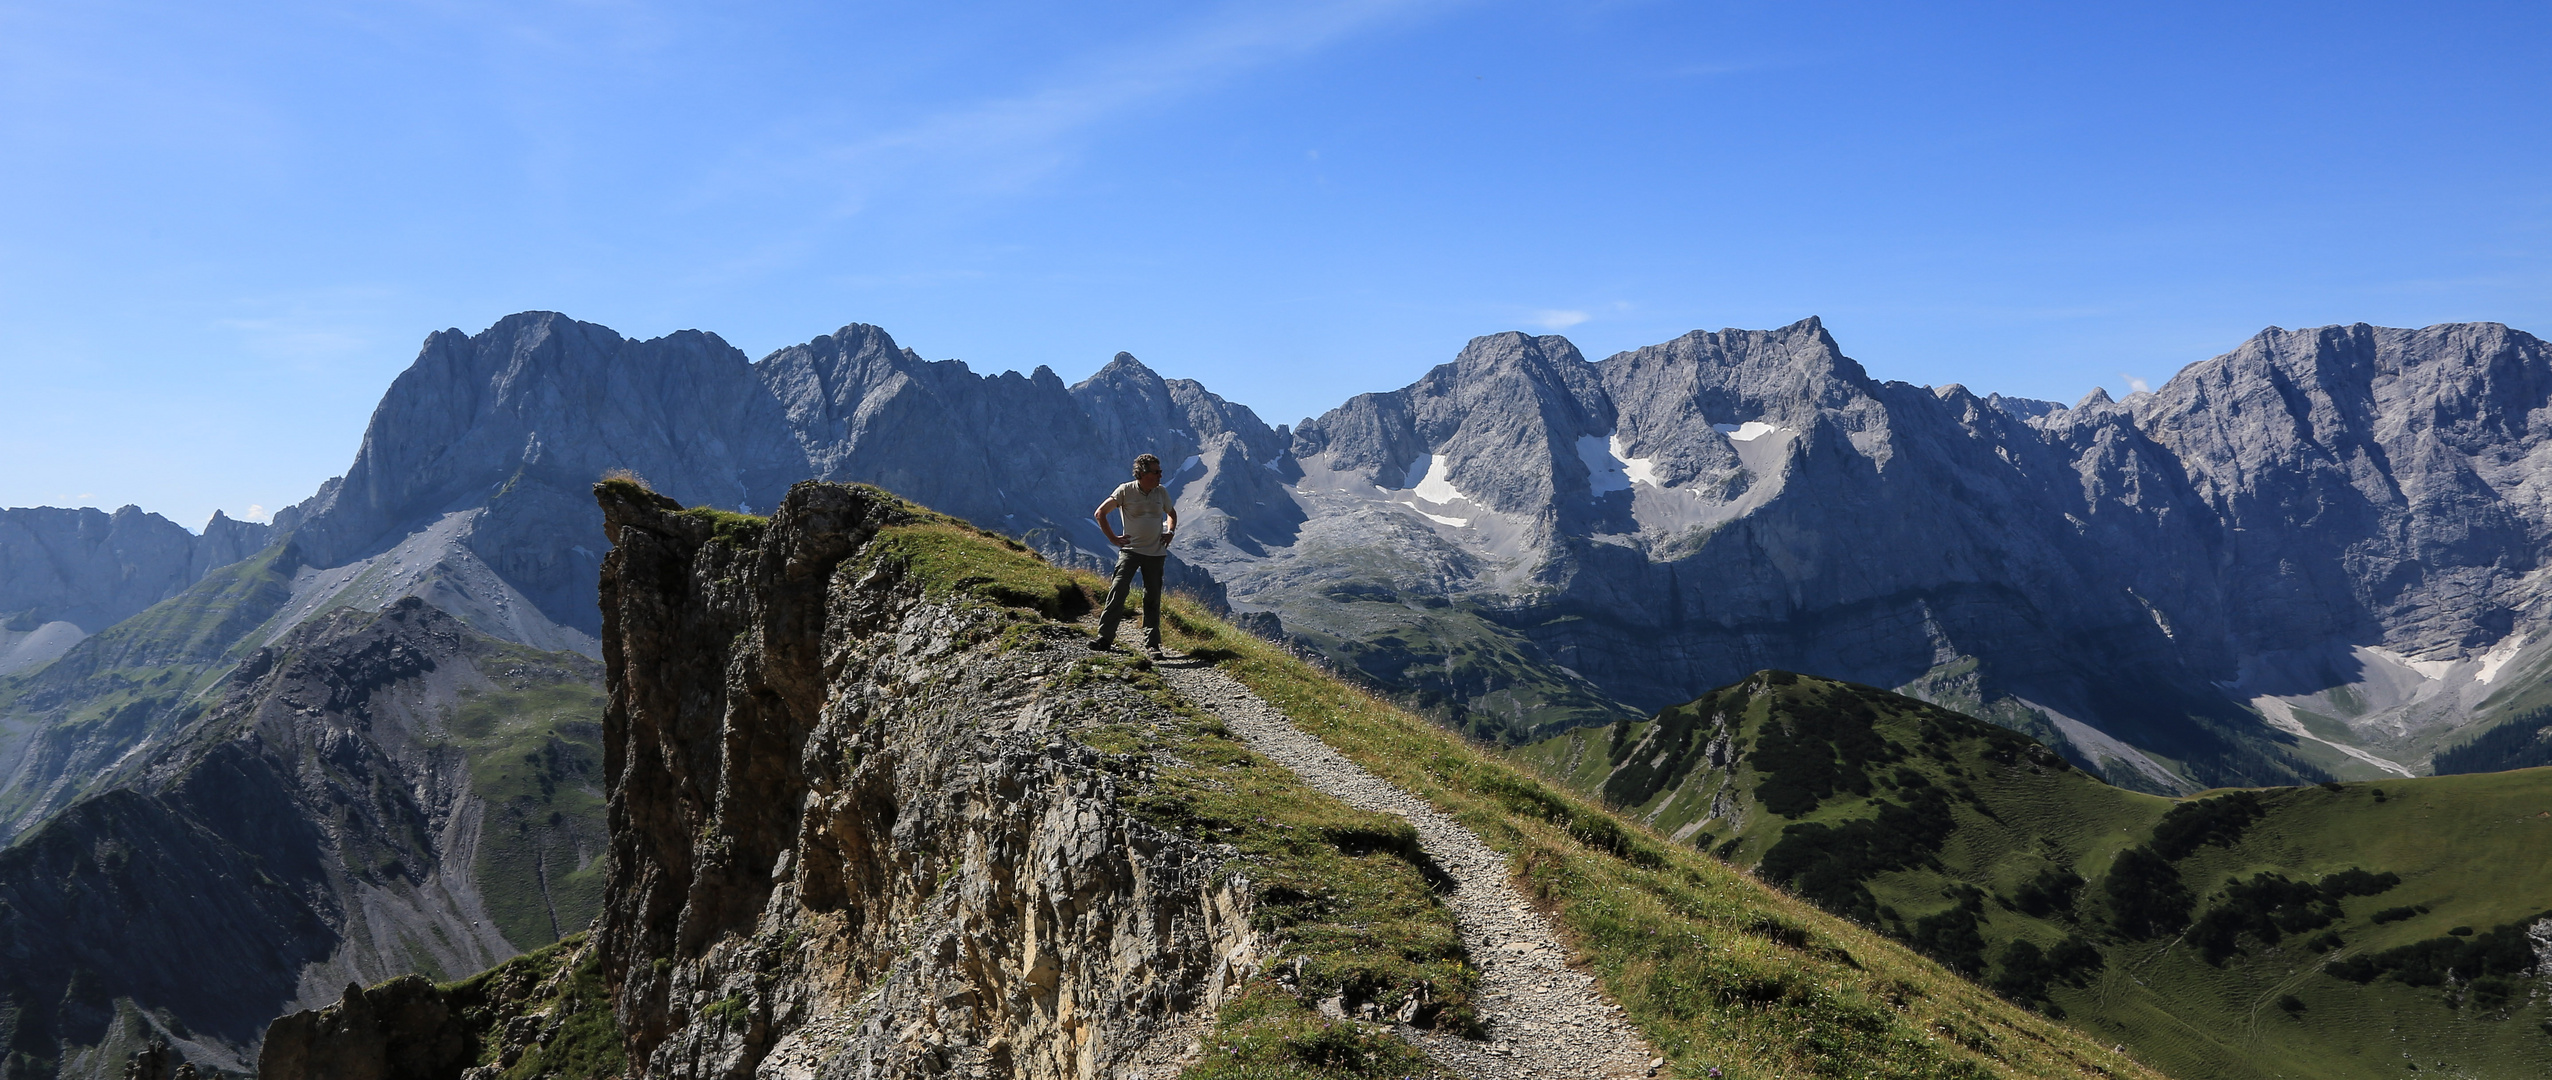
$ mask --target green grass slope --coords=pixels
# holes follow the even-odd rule
[[[0,780],[0,839],[22,832],[44,814],[65,805],[108,764],[145,739],[176,730],[198,716],[229,670],[251,649],[250,640],[289,600],[291,577],[299,562],[288,544],[278,544],[246,560],[211,572],[185,591],[84,640],[50,664],[0,681],[0,759],[0,764],[13,766]]]
[[[1433,803],[1509,855],[1519,886],[1559,921],[1577,957],[1669,1059],[1665,1075],[1744,1077],[1996,1077],[2157,1075],[2105,1041],[1994,996],[1890,938],[1757,882],[1726,865],[1385,701],[1333,679],[1275,647],[1213,619],[1191,605],[1176,605],[1171,618],[1171,645],[1212,661],[1351,759]]]
[[[606,807],[601,785],[603,696],[600,665],[577,654],[544,652],[484,637],[476,665],[487,685],[465,688],[447,709],[446,742],[467,757],[473,790],[486,804],[471,875],[489,912],[508,941],[523,949],[537,948],[582,930],[600,909],[608,873]]]
[[[2118,790],[2071,768],[2052,752],[2004,729],[1882,690],[1768,671],[1647,720],[1575,732],[1516,750],[1513,757],[1680,840],[1749,868],[1756,877],[1916,948],[2005,997],[2129,1046],[2139,1058],[2179,1077],[2377,1077],[2431,1071],[2482,1077],[2552,1076],[2552,1016],[2535,979],[2536,948],[2552,946],[2552,862],[2552,770],[2208,793],[2181,801]]]

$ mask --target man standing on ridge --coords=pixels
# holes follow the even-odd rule
[[[1147,452],[1133,460],[1134,480],[1118,487],[1092,514],[1095,521],[1121,553],[1102,615],[1099,635],[1092,647],[1098,650],[1113,649],[1116,629],[1123,616],[1134,577],[1139,570],[1144,587],[1142,620],[1146,652],[1157,655],[1160,649],[1159,617],[1165,559],[1177,524],[1177,513],[1169,492],[1161,485],[1162,473],[1159,458]],[[1120,513],[1124,526],[1122,533],[1111,527],[1108,516],[1112,510]]]

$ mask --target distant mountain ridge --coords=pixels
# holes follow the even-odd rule
[[[1768,665],[1905,688],[2029,732],[2117,782],[2152,789],[2419,772],[2428,756],[2502,720],[2552,667],[2541,567],[2552,527],[2534,472],[2552,416],[2552,364],[2538,338],[2494,324],[2274,330],[2122,402],[2097,393],[2072,406],[1874,380],[1812,319],[1774,330],[1702,332],[1591,363],[1560,336],[1488,335],[1405,389],[1360,395],[1294,431],[1123,354],[1077,386],[1047,370],[980,376],[959,361],[927,361],[879,328],[856,324],[753,362],[712,334],[689,331],[641,342],[554,313],[528,312],[475,334],[437,332],[383,398],[349,473],[276,518],[302,558],[279,629],[330,605],[423,596],[489,634],[594,655],[593,544],[580,493],[595,475],[625,467],[687,504],[766,509],[795,478],[872,482],[1017,536],[1065,564],[1102,565],[1112,553],[1085,515],[1138,451],[1161,455],[1182,505],[1185,585],[1271,615],[1298,640],[1479,736],[1501,738],[1654,710]]]
[[[2071,409],[1871,380],[1813,320],[1775,331],[1698,334],[1589,364],[1556,339],[1499,334],[1395,395],[1367,395],[1305,427],[1294,450],[1332,517],[1394,512],[1394,557],[1477,568],[1444,591],[1631,705],[1650,711],[1776,662],[1892,687],[1983,675],[1982,707],[2001,700],[2025,727],[2124,780],[2167,787],[2404,771],[2543,676],[2540,585],[2534,575],[2552,538],[2536,477],[2551,416],[2552,359],[2539,339],[2497,325],[2273,331],[2121,403],[2097,394]],[[1294,627],[1323,606],[1297,584],[1277,605]],[[1201,559],[1254,603],[1256,568]]]
[[[232,519],[217,510],[200,535],[158,515],[128,505],[110,514],[92,508],[66,509],[47,507],[0,509],[0,676],[52,661],[81,639],[123,620],[195,583],[211,570],[244,559],[272,542],[272,526]]]

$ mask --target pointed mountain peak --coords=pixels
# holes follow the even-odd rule
[[[1099,378],[1149,377],[1157,379],[1157,374],[1129,352],[1120,351],[1092,377]]]
[[[852,323],[844,326],[810,344],[820,349],[827,340],[839,351],[854,354],[877,353],[900,356],[912,352],[901,347],[886,330],[872,324]]]
[[[1166,380],[1130,353],[1119,351],[1108,363],[1071,389],[1077,393],[1098,389],[1129,391],[1166,400]]]
[[[2096,386],[2092,391],[2075,404],[2074,408],[2078,409],[2093,406],[2115,404],[2105,388]]]

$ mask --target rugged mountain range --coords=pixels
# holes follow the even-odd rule
[[[1272,614],[1297,639],[1473,733],[1497,739],[1657,709],[1768,665],[1911,689],[2026,730],[2118,782],[2163,791],[2232,782],[2419,772],[2432,752],[2504,717],[2509,686],[2536,683],[2543,603],[2531,574],[2551,533],[2529,470],[2543,437],[2547,361],[2540,341],[2497,325],[2271,331],[2145,395],[2064,406],[1872,380],[1813,319],[1777,330],[1702,333],[1590,363],[1562,338],[1495,334],[1401,391],[1361,395],[1292,431],[1123,355],[1075,387],[1046,371],[979,376],[957,361],[928,362],[875,327],[855,326],[752,362],[706,333],[637,342],[553,314],[524,314],[474,336],[438,333],[384,399],[349,475],[279,518],[315,567],[307,597],[426,595],[492,633],[541,646],[591,649],[594,552],[576,523],[579,487],[608,468],[629,468],[682,500],[727,508],[766,506],[795,477],[873,482],[1018,536],[1065,564],[1101,565],[1109,550],[1084,515],[1136,451],[1162,455],[1182,504],[1187,585]]]
[[[264,528],[217,518],[201,538],[137,511],[6,511],[0,523],[0,597],[17,671],[0,682],[0,833],[19,845],[93,800],[145,790],[126,765],[186,744],[221,712],[240,664],[343,612],[386,612],[412,596],[486,637],[530,650],[601,655],[593,479],[623,469],[687,505],[765,512],[800,478],[872,482],[1018,538],[1061,565],[1103,566],[1111,551],[1086,514],[1141,451],[1168,461],[1184,524],[1173,580],[1476,736],[1502,740],[1647,714],[1769,666],[1898,688],[2026,732],[2118,784],[2151,790],[2426,772],[2432,754],[2552,705],[2552,642],[2539,570],[2552,535],[2539,467],[2552,421],[2552,362],[2538,339],[2494,324],[2270,331],[2146,394],[2065,405],[1874,380],[1817,324],[1691,335],[1590,363],[1559,336],[1491,335],[1402,390],[1362,395],[1290,429],[1122,354],[1083,383],[929,360],[860,324],[754,361],[706,332],[639,341],[552,313],[524,313],[477,334],[438,332],[386,394],[347,473]]]
[[[1401,391],[1362,395],[1289,431],[1186,380],[1164,380],[1127,355],[1073,387],[1047,371],[979,376],[958,361],[926,361],[876,328],[856,325],[755,362],[704,332],[638,342],[552,313],[524,313],[476,335],[438,332],[383,399],[349,473],[276,518],[297,562],[268,636],[318,609],[421,595],[489,634],[594,655],[596,553],[580,492],[597,474],[625,468],[687,503],[751,510],[803,477],[872,482],[1017,536],[1064,564],[1103,565],[1110,551],[1085,514],[1137,451],[1162,455],[1182,504],[1184,585],[1272,615],[1298,640],[1476,734],[1500,739],[1664,707],[1768,665],[1905,688],[2026,730],[2119,782],[2164,791],[2228,782],[2422,772],[2431,753],[2507,717],[2546,659],[2538,563],[2551,533],[2536,472],[2551,376],[2540,340],[2494,324],[2273,331],[2123,403],[2099,393],[2072,407],[1872,380],[1813,319],[1776,330],[1702,333],[1590,363],[1561,337],[1495,334]],[[35,546],[0,532],[0,559],[24,566]]]
[[[2151,787],[2407,772],[2511,684],[2539,682],[2541,600],[2533,573],[2551,536],[2538,489],[2552,359],[2532,336],[2491,325],[2273,331],[2123,403],[2098,394],[2071,408],[1872,380],[1811,320],[1778,331],[1702,333],[1588,364],[1562,340],[1511,334],[1482,339],[1408,389],[1361,397],[1300,429],[1293,449],[1318,541],[1266,558],[1199,558],[1245,602],[1267,604],[1365,664],[1377,628],[1480,619],[1640,711],[1660,709],[1762,666],[1781,665],[1929,692],[2028,729],[2119,781]],[[1455,701],[1484,697],[1453,654],[1439,677]],[[1451,601],[1438,615],[1400,613],[1424,597]]]

